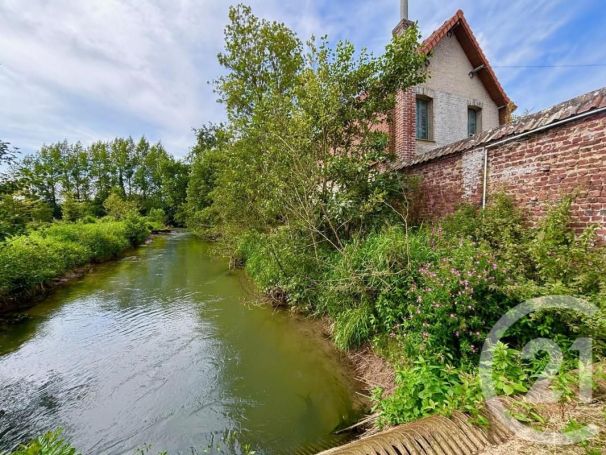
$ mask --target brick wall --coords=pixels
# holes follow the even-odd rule
[[[408,162],[412,159],[416,152],[416,95],[414,89],[411,88],[407,90],[399,92],[396,98],[396,105],[392,115],[391,122],[392,139],[394,151],[399,161],[403,163]]]
[[[599,224],[599,234],[606,240],[606,114],[601,113],[546,130],[523,139],[493,148],[488,145],[488,178],[487,197],[501,190],[511,195],[528,213],[535,220],[543,216],[548,206],[566,195],[578,191],[578,196],[573,206],[574,226],[580,229],[592,224]],[[484,148],[478,147],[473,149],[449,154],[402,169],[405,173],[422,176],[422,192],[421,211],[424,218],[434,219],[452,212],[461,203],[466,201],[481,205],[483,185]]]

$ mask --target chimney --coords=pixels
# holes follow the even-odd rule
[[[400,12],[401,12],[400,16],[400,20],[408,20],[408,0],[401,0],[401,5]]]
[[[393,31],[393,35],[396,36],[401,34],[408,28],[414,23],[408,19],[408,15],[409,17],[408,10],[408,0],[400,0],[400,21]]]

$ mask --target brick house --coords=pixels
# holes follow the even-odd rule
[[[516,108],[507,96],[473,34],[462,12],[458,12],[421,44],[430,55],[430,78],[423,84],[398,94],[396,107],[389,120],[380,127],[390,134],[392,147],[397,157],[394,167],[402,173],[418,177],[421,183],[418,211],[421,218],[429,222],[451,213],[464,201],[482,207],[490,202],[492,194],[506,192],[535,221],[541,218],[552,205],[567,195],[575,195],[572,211],[572,225],[579,231],[594,225],[600,238],[606,243],[606,86],[512,122],[510,113]],[[400,33],[412,24],[407,18],[407,0],[402,0],[402,19],[393,33]]]
[[[461,10],[459,10],[422,43],[422,50],[429,55],[428,79],[425,83],[398,94],[396,107],[388,126],[392,140],[392,146],[399,162],[404,164],[432,150],[507,123],[515,107],[499,82]],[[402,0],[402,18],[392,33],[399,34],[413,24],[408,18],[407,1]]]

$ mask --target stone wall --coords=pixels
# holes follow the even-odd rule
[[[573,205],[574,224],[579,230],[595,223],[599,228],[599,234],[606,240],[606,113],[602,112],[546,129],[514,141],[498,145],[503,139],[495,144],[484,144],[446,154],[403,168],[404,172],[422,177],[422,191],[421,212],[425,219],[436,219],[452,212],[463,202],[481,204],[483,190],[484,150],[488,149],[487,197],[502,191],[511,195],[522,208],[535,220],[543,216],[548,207],[565,196],[576,192],[577,197]]]

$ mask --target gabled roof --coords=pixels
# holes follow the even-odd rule
[[[421,49],[426,53],[430,53],[445,36],[450,32],[457,38],[473,68],[483,68],[476,73],[486,88],[490,96],[499,108],[511,105],[511,101],[505,92],[473,33],[469,24],[466,19],[462,10],[458,10],[453,17],[449,19],[429,36],[422,44]]]

